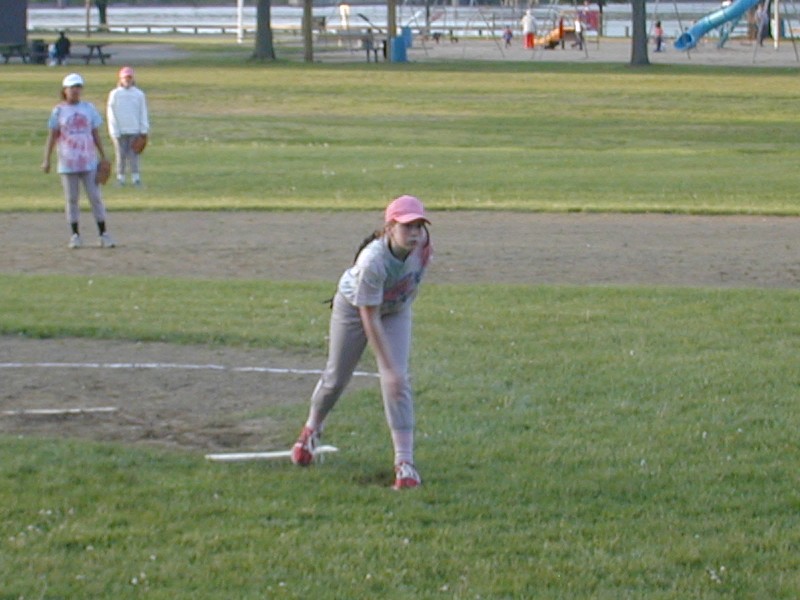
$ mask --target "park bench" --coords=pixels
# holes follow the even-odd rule
[[[9,63],[10,59],[14,57],[18,57],[25,63],[29,62],[30,53],[27,44],[2,44],[0,47],[0,55],[2,55],[6,64]]]
[[[330,40],[341,46],[352,49],[365,50],[367,62],[374,60],[374,62],[379,62],[380,58],[386,59],[387,55],[387,43],[385,37],[376,35],[370,31],[348,30],[330,30],[320,36],[319,40],[327,44]]]
[[[0,54],[3,58],[5,63],[9,62],[11,58],[16,57],[20,58],[24,63],[41,64],[46,64],[48,56],[47,46],[43,40],[36,39],[27,44],[0,44]]]

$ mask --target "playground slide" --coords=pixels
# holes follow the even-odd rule
[[[536,45],[542,45],[548,49],[555,49],[561,41],[562,33],[566,41],[571,35],[574,39],[574,27],[565,27],[561,28],[557,27],[542,37],[536,37],[535,42]]]
[[[711,30],[719,27],[727,22],[739,19],[745,12],[758,4],[762,0],[737,0],[728,6],[715,11],[703,17],[688,30],[675,40],[674,47],[678,50],[690,50],[694,48],[698,42],[700,38]]]

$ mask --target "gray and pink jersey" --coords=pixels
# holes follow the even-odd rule
[[[383,315],[399,312],[410,304],[417,296],[419,285],[423,277],[432,253],[430,242],[421,244],[408,255],[404,261],[394,256],[389,248],[387,235],[370,242],[360,253],[353,266],[344,272],[338,284],[338,291],[352,306],[380,306]]]

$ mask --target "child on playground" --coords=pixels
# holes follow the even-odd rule
[[[655,52],[663,52],[662,44],[663,45],[664,32],[660,19],[655,24],[654,32],[655,48]]]
[[[52,110],[48,123],[49,134],[45,146],[44,159],[41,167],[45,174],[50,172],[52,150],[57,147],[58,165],[57,169],[60,174],[66,202],[66,216],[72,232],[68,247],[72,249],[80,248],[82,244],[79,229],[79,197],[81,184],[86,191],[99,232],[99,246],[105,248],[115,247],[115,243],[106,230],[106,210],[96,178],[97,168],[100,160],[105,160],[105,154],[98,130],[102,119],[94,105],[81,99],[84,81],[79,73],[70,73],[62,80],[61,102]]]
[[[299,437],[292,450],[292,461],[301,467],[311,464],[326,418],[346,387],[367,344],[372,348],[377,360],[385,415],[391,434],[394,450],[395,480],[394,489],[414,488],[422,483],[414,464],[414,405],[408,373],[412,323],[412,305],[432,254],[432,248],[427,226],[430,222],[426,215],[422,202],[415,197],[404,195],[393,200],[385,210],[383,228],[364,241],[352,266],[341,276],[333,299],[327,364],[312,394],[309,414]]]
[[[505,47],[507,48],[511,47],[512,42],[513,38],[513,32],[510,26],[508,26],[504,29],[502,37],[505,43]]]

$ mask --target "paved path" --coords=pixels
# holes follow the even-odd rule
[[[539,49],[527,50],[522,47],[521,41],[515,39],[510,48],[503,48],[501,40],[473,40],[454,43],[442,41],[438,45],[432,42],[416,43],[408,52],[409,61],[422,62],[437,60],[454,60],[458,59],[507,61],[555,62],[629,63],[631,58],[631,39],[603,39],[599,43],[590,40],[585,51],[570,48],[549,50]],[[652,64],[674,64],[699,65],[793,67],[800,69],[800,64],[791,41],[783,41],[777,50],[770,46],[759,47],[755,53],[752,43],[734,39],[721,49],[717,49],[715,40],[703,39],[696,49],[690,53],[675,51],[669,42],[666,52],[658,53],[648,50],[649,59]]]
[[[515,39],[510,48],[504,48],[501,40],[483,39],[463,40],[457,43],[443,41],[438,44],[416,38],[412,47],[407,52],[409,62],[424,62],[470,60],[481,60],[503,62],[516,61],[543,62],[608,63],[629,63],[631,56],[631,39],[603,38],[600,42],[590,41],[585,52],[570,48],[549,50],[539,49],[531,51],[523,48],[520,40]],[[755,53],[752,43],[741,40],[734,40],[728,43],[725,48],[718,49],[714,39],[704,38],[695,50],[690,53],[675,51],[669,41],[666,52],[656,53],[649,49],[649,59],[652,64],[710,65],[752,67],[786,67],[800,69],[800,62],[791,41],[782,41],[777,50],[771,45],[760,46]],[[168,44],[155,43],[151,44],[120,44],[114,46],[114,64],[151,64],[166,60],[177,60],[190,57],[191,53]],[[330,47],[320,46],[315,49],[315,60],[322,63],[335,62],[365,62],[364,50],[337,49],[331,52]],[[275,50],[281,58],[281,45],[286,42],[278,38]],[[249,49],[254,42],[248,39],[242,49]]]

